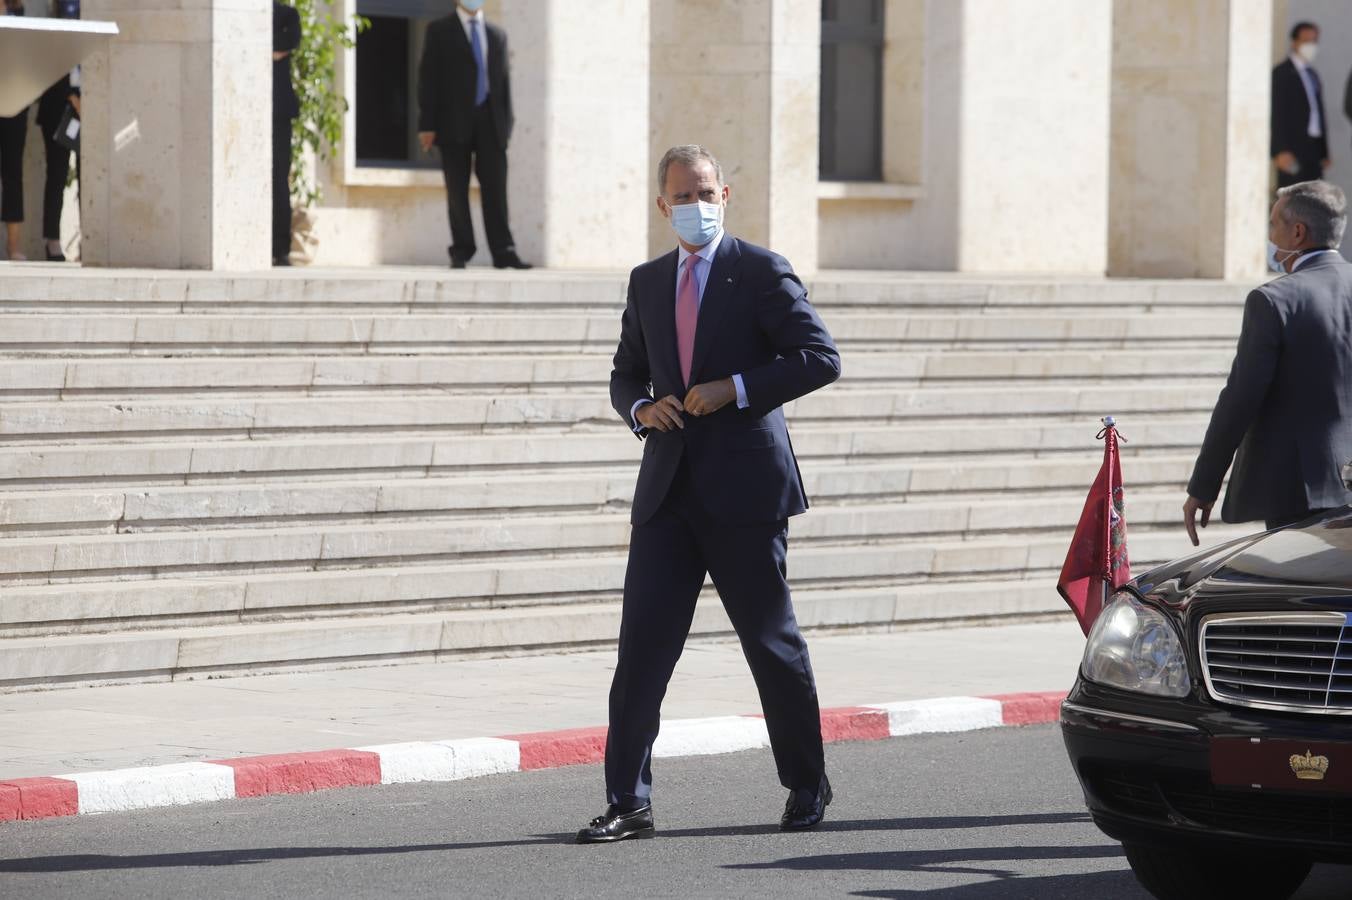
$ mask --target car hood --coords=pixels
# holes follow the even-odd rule
[[[1247,536],[1161,566],[1135,579],[1136,588],[1145,596],[1180,610],[1200,599],[1250,596],[1256,594],[1275,596],[1347,595],[1352,592],[1352,507],[1343,507],[1290,527]]]

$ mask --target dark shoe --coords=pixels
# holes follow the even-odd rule
[[[450,264],[450,269],[464,269],[468,266],[466,260],[452,257]]]
[[[533,269],[533,265],[522,260],[514,253],[512,253],[494,261],[494,268],[499,269],[504,269],[509,268],[523,270]]]
[[[281,256],[273,258],[273,267],[291,267],[291,263],[288,256]]]
[[[457,252],[457,248],[453,245],[448,248],[448,255],[450,259],[450,268],[455,269],[465,269],[469,260],[472,258],[475,252],[475,248],[471,247],[466,253],[461,247],[461,252]]]
[[[813,828],[823,820],[825,807],[833,800],[832,791],[828,780],[824,776],[817,790],[800,788],[791,791],[780,824],[780,831],[804,830]]]
[[[639,809],[623,813],[616,805],[610,805],[604,814],[593,819],[586,828],[580,830],[577,835],[577,842],[581,844],[614,842],[630,838],[644,839],[653,837],[655,833],[651,804]]]
[[[63,252],[58,252],[54,253],[48,249],[46,252],[46,257],[47,261],[58,261],[63,262],[68,261]]]

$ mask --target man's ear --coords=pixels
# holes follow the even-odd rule
[[[664,217],[669,217],[669,210],[664,198],[659,195],[656,199],[656,204],[659,211]]]

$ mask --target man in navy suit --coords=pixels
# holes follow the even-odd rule
[[[1279,188],[1302,182],[1321,179],[1330,164],[1321,80],[1313,65],[1318,50],[1319,28],[1312,22],[1299,22],[1291,30],[1291,50],[1288,58],[1273,69],[1271,81],[1271,109],[1270,130],[1271,156],[1276,167]]]
[[[781,829],[808,829],[820,822],[832,793],[825,772],[817,695],[807,648],[796,622],[786,578],[787,518],[806,511],[807,503],[781,406],[839,378],[840,355],[786,259],[723,232],[722,221],[730,192],[716,159],[703,147],[686,145],[670,149],[659,163],[657,206],[676,231],[679,248],[632,270],[611,381],[611,400],[618,414],[645,443],[633,505],[631,538],[606,752],[607,810],[577,834],[582,844],[653,836],[650,763],[664,694],[688,633],[706,573],[711,576],[748,660],[759,693],[780,780],[790,791]]]

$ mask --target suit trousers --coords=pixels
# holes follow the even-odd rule
[[[786,577],[787,528],[785,519],[749,527],[718,522],[702,507],[683,460],[666,498],[652,519],[632,529],[616,669],[609,698],[609,725],[605,761],[608,802],[630,809],[650,802],[652,748],[659,732],[661,703],[687,637],[706,572],[710,574],[743,649],[758,690],[780,781],[786,788],[818,787],[825,770],[818,699],[806,643],[797,627]]]
[[[46,165],[43,200],[43,239],[56,241],[60,240],[60,223],[64,202],[64,193],[70,165],[71,150],[52,139],[56,127],[53,123],[49,129],[44,123],[39,123],[43,138]]]
[[[28,109],[12,117],[0,117],[0,222],[24,222],[23,160],[28,124]]]
[[[292,120],[285,116],[274,116],[272,134],[272,258],[277,259],[288,257],[291,245],[291,214],[289,181],[291,158]]]
[[[469,184],[471,165],[479,183],[482,209],[487,241],[493,261],[497,263],[511,257],[515,252],[515,245],[508,223],[507,184],[507,160],[506,149],[498,138],[489,103],[485,103],[476,109],[473,119],[473,134],[468,141],[457,143],[441,142],[439,146],[446,189],[452,244],[449,251],[453,260],[468,261],[477,250],[469,207]]]
[[[1321,179],[1323,174],[1321,151],[1321,145],[1318,139],[1310,138],[1304,144],[1293,151],[1299,168],[1295,174],[1289,174],[1279,169],[1277,173],[1277,187],[1280,188],[1307,181]]]

